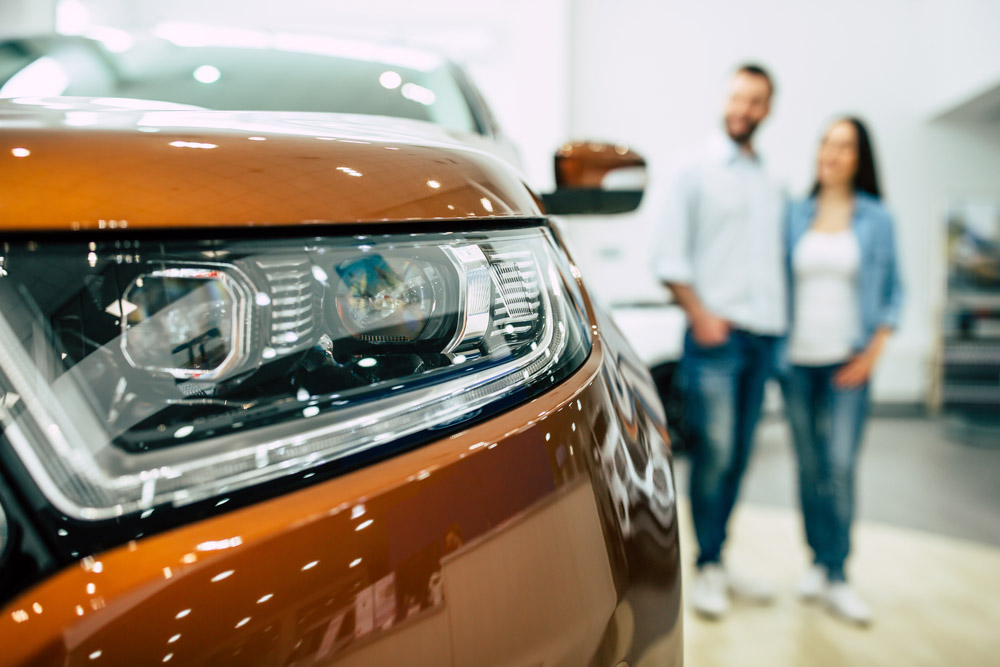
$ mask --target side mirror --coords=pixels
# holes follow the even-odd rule
[[[644,158],[627,146],[596,142],[579,142],[566,143],[555,154],[554,163],[557,188],[555,192],[541,195],[547,213],[561,215],[584,214],[610,214],[630,212],[638,208],[643,196],[646,183],[646,163]]]

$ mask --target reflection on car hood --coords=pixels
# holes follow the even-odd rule
[[[116,99],[24,98],[0,101],[0,228],[8,230],[136,228],[398,222],[414,220],[462,220],[522,218],[541,215],[537,199],[509,164],[466,145],[433,124],[394,118],[298,112],[222,112],[166,103]]]

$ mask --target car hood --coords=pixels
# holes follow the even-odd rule
[[[0,99],[0,230],[58,230],[375,223],[440,220],[447,221],[501,220],[541,216],[538,199],[511,165],[463,143],[438,126],[423,122],[381,117],[291,112],[221,112],[173,104],[119,99]]]

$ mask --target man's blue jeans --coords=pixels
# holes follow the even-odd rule
[[[868,385],[846,389],[836,387],[832,379],[842,365],[816,367],[792,366],[782,382],[787,412],[799,465],[799,491],[807,542],[814,554],[815,563],[826,567],[830,581],[845,581],[844,565],[850,550],[850,529],[854,514],[855,472],[862,436],[868,410]]]
[[[699,549],[698,566],[720,562],[728,520],[736,501],[741,480],[751,453],[754,432],[763,400],[765,383],[772,374],[777,338],[733,330],[726,344],[708,348],[698,345],[688,331],[682,363],[688,414],[695,440],[691,458],[691,507]]]

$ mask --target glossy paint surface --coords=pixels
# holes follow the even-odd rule
[[[588,304],[594,348],[577,373],[540,397],[452,435],[343,476],[93,555],[47,578],[0,609],[2,664],[406,665],[676,665],[682,660],[681,590],[674,490],[661,406],[648,374],[609,319]],[[488,200],[497,219],[532,217],[539,214],[530,193],[506,167],[484,154],[428,139],[377,139],[374,135],[320,134],[310,120],[305,136],[286,136],[295,123],[235,131],[227,114],[226,128],[138,133],[133,120],[120,129],[43,129],[26,113],[23,128],[0,130],[0,170],[6,191],[19,195],[0,206],[0,229],[55,230],[179,226],[298,224],[314,220],[346,222],[443,218],[466,221],[483,217],[470,209]],[[334,182],[377,183],[386,189],[352,190]],[[203,157],[230,145],[245,158]],[[170,201],[174,186],[204,205]],[[301,156],[316,153],[314,171],[294,168]],[[469,207],[451,218],[444,212],[458,200]],[[16,138],[30,154],[18,158],[9,144]],[[40,157],[46,168],[23,166]],[[74,207],[91,212],[73,219]],[[254,168],[267,176],[253,181]]]
[[[643,157],[627,146],[595,142],[576,141],[563,144],[556,153],[554,162],[556,181],[558,188],[600,188],[608,174],[613,171],[626,168],[639,168],[647,166]]]
[[[9,196],[0,207],[0,228],[10,230],[64,230],[157,228],[187,226],[261,226],[297,223],[371,223],[416,220],[480,220],[539,216],[536,199],[513,168],[501,160],[458,142],[430,123],[378,117],[303,113],[219,112],[191,110],[125,109],[73,98],[56,100],[0,100],[0,177]]]
[[[553,391],[500,417],[396,458],[305,490],[127,545],[73,565],[8,605],[0,616],[0,635],[9,664],[156,664],[174,659],[182,664],[538,664],[616,664],[663,645],[680,645],[679,574],[672,484],[649,497],[657,471],[669,475],[669,457],[659,430],[625,382],[620,358],[611,358],[599,342],[584,369]]]

